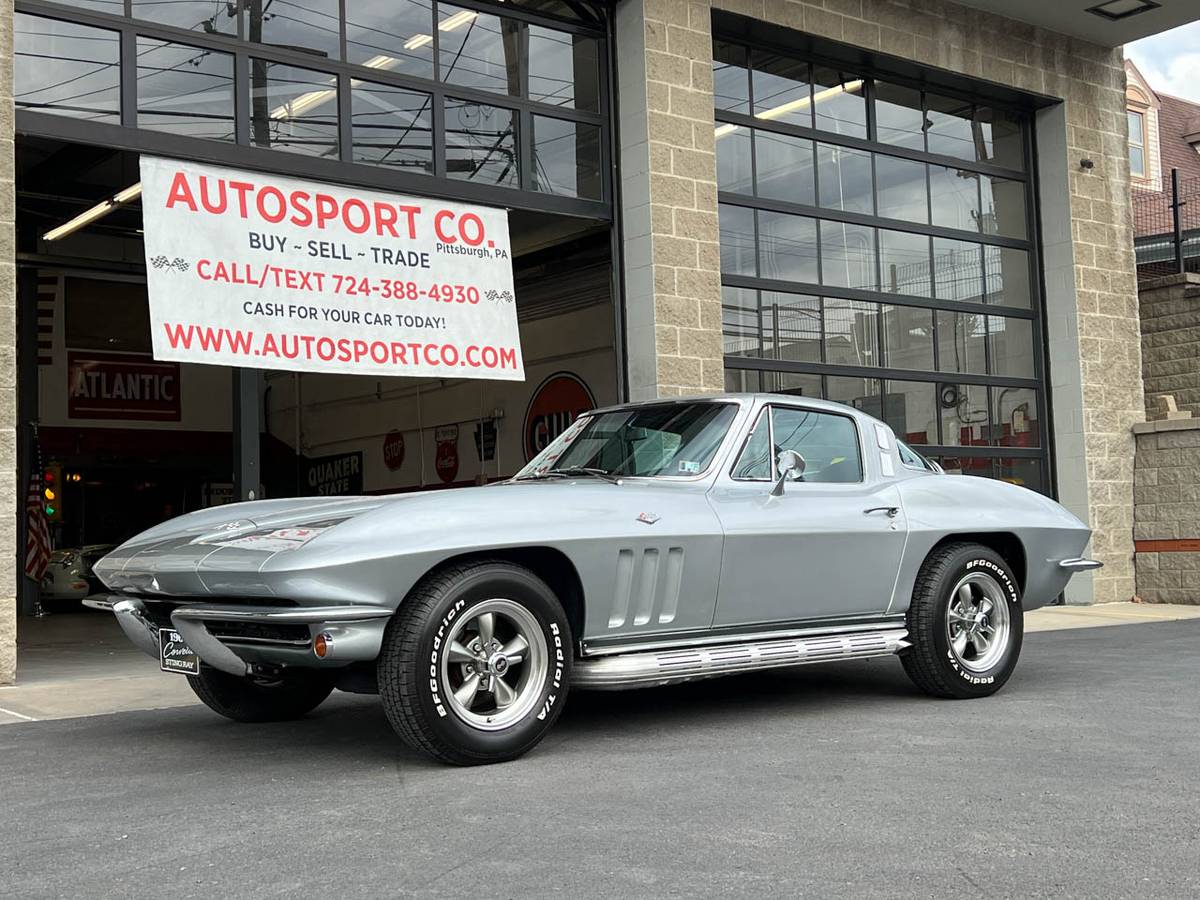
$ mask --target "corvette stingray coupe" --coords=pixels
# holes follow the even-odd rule
[[[242,723],[297,718],[317,707],[334,689],[379,694],[390,723],[407,743],[446,763],[467,765],[510,760],[532,749],[555,723],[571,690],[641,688],[777,667],[896,654],[916,686],[939,698],[975,698],[995,693],[1009,679],[1021,650],[1024,611],[1053,602],[1074,573],[1101,565],[1083,555],[1091,533],[1081,521],[1046,496],[1000,481],[950,476],[897,440],[889,426],[845,405],[785,395],[730,395],[629,404],[585,413],[512,479],[485,487],[389,496],[264,500],[198,511],[161,524],[122,544],[94,567],[110,594],[87,603],[111,609],[130,638],[166,670],[184,675],[205,705]]]

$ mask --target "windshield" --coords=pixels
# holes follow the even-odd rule
[[[710,465],[736,414],[736,407],[730,403],[699,402],[644,406],[581,417],[521,471],[516,478],[540,477],[553,472],[593,470],[617,476],[638,477],[664,476],[685,477],[702,474]]]

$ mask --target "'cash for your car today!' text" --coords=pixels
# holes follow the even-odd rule
[[[141,163],[147,278],[155,359],[315,372],[523,380],[507,216],[504,210],[313,183],[290,178],[144,156]]]

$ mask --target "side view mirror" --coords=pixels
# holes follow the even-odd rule
[[[771,496],[781,496],[784,492],[784,482],[790,480],[797,480],[802,477],[806,467],[805,459],[797,452],[793,450],[783,450],[778,455],[776,464],[778,473],[778,479],[770,492]]]

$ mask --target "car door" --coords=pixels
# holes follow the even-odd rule
[[[734,465],[721,475],[708,496],[723,528],[725,538],[714,626],[734,626],[881,614],[889,607],[906,538],[906,523],[900,495],[892,477],[891,439],[889,430],[862,428],[854,415],[799,405],[772,404],[763,407]],[[806,460],[802,479],[785,482],[782,495],[772,496],[778,453],[793,449]]]

